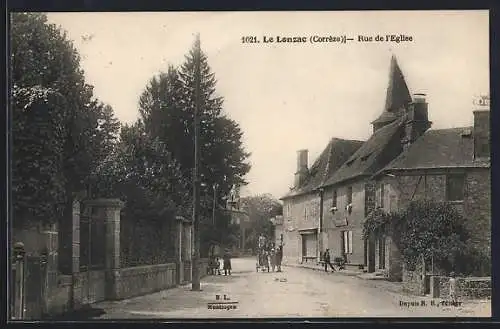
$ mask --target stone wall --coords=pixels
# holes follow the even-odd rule
[[[200,265],[200,277],[202,278],[206,276],[207,275],[207,271],[209,262],[209,259],[207,258],[202,258],[199,263]]]
[[[56,315],[107,299],[122,299],[176,286],[177,280],[176,263],[122,268],[120,262],[120,214],[121,202],[117,200],[110,200],[100,199],[88,203],[98,208],[94,215],[104,218],[106,222],[105,230],[106,232],[105,269],[86,272],[80,272],[79,223],[80,217],[78,201],[73,205],[73,221],[70,234],[72,239],[72,252],[69,258],[71,274],[61,273],[59,229],[56,224],[46,228],[38,225],[18,229],[13,232],[12,243],[23,242],[26,253],[26,258],[34,259],[35,263],[30,262],[30,275],[23,286],[30,290],[26,305],[30,309],[25,312],[25,318],[38,319],[43,315]],[[190,259],[191,255],[191,240],[189,232],[190,226],[187,220],[178,221],[180,232],[185,234],[183,238],[170,236],[171,230],[165,230],[165,241],[177,240],[175,246],[170,248],[172,254],[176,254],[176,259],[186,266],[186,277],[189,281],[191,277]],[[201,277],[205,277],[209,259],[201,259],[200,263]]]
[[[176,286],[176,267],[174,263],[165,264],[133,267],[121,269],[117,285],[117,299],[123,299],[146,294],[158,291]]]
[[[492,286],[491,277],[472,277],[470,278],[459,278],[457,283],[458,289],[458,298],[467,299],[474,299],[478,298],[480,299],[487,298],[491,297]]]
[[[45,314],[62,314],[71,310],[71,301],[72,279],[71,275],[60,275],[57,280],[56,284],[49,289],[47,293],[46,302],[46,307]]]
[[[417,295],[419,296],[424,295],[424,282],[421,271],[413,271],[403,270],[402,278],[403,282],[403,291],[412,294]]]
[[[74,290],[74,302],[76,306],[81,305],[90,304],[98,302],[105,300],[105,289],[106,283],[104,270],[97,270],[99,271],[94,271],[75,273]]]
[[[482,299],[491,298],[491,294],[492,286],[491,277],[467,277],[463,278],[457,278],[457,299]],[[449,282],[450,278],[446,276],[433,276],[431,279],[431,295],[435,298],[449,298],[450,286]]]

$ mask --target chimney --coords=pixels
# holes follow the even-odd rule
[[[402,142],[404,151],[416,140],[425,133],[426,130],[429,129],[432,123],[428,119],[428,104],[426,101],[426,95],[419,93],[413,95],[413,101],[409,104],[405,114],[405,130]]]
[[[294,187],[299,187],[304,182],[307,177],[308,173],[308,149],[304,149],[302,150],[297,151],[297,170],[295,174],[295,180]]]
[[[474,117],[474,130],[473,134],[474,140],[474,158],[490,158],[490,101],[489,96],[480,96],[474,100],[474,109],[473,113]]]

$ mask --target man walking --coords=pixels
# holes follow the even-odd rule
[[[324,254],[324,260],[325,272],[328,272],[328,264],[331,268],[333,273],[334,272],[336,271],[334,267],[331,263],[331,259],[329,251],[327,248]]]

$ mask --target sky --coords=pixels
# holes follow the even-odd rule
[[[360,12],[212,12],[48,13],[48,20],[65,29],[82,57],[81,64],[88,83],[93,84],[96,98],[112,106],[118,119],[124,123],[133,123],[138,117],[138,98],[150,79],[167,68],[169,64],[180,65],[193,43],[196,33],[200,33],[201,46],[216,77],[218,95],[224,97],[224,111],[239,123],[244,133],[244,146],[251,154],[252,169],[246,177],[250,184],[242,189],[242,195],[269,193],[278,198],[287,193],[292,185],[298,149],[308,149],[310,166],[332,137],[365,140],[373,133],[370,123],[383,111],[391,56],[395,55],[404,74],[411,93],[426,93],[429,106],[429,118],[433,122],[432,129],[468,126],[473,124],[473,96],[489,93],[489,11],[365,11]],[[355,39],[344,43],[264,43],[262,38],[279,37],[344,36]],[[385,35],[411,36],[411,42],[385,42]],[[261,43],[242,43],[242,37],[255,36]],[[372,37],[374,41],[359,41],[358,36]],[[384,36],[384,41],[375,41],[377,35]]]

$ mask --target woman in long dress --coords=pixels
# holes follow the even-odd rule
[[[276,251],[273,247],[270,251],[269,260],[270,258],[270,266],[273,272],[275,271],[276,263],[277,265],[276,258]]]

